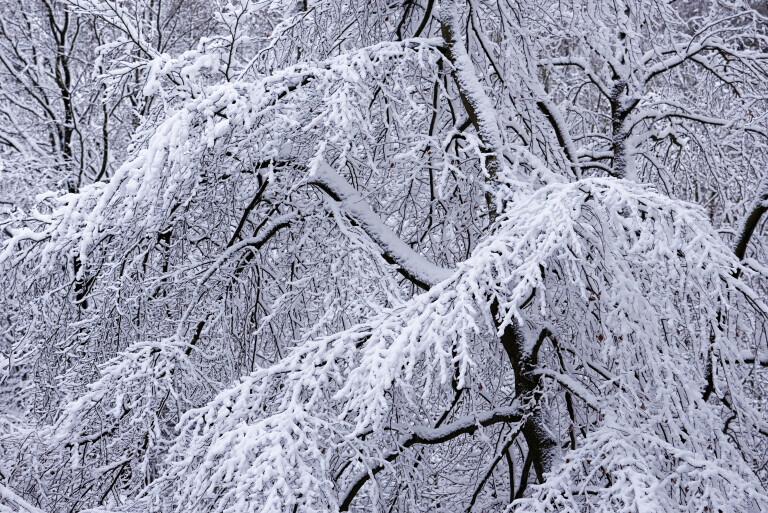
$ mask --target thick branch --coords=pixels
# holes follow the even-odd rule
[[[363,195],[352,186],[328,164],[323,161],[309,182],[321,188],[334,199],[341,202],[343,209],[372,240],[378,245],[387,261],[397,265],[402,269],[402,273],[423,288],[427,289],[451,276],[452,270],[441,267],[431,262],[415,251],[395,234],[390,228],[386,226],[368,204]]]
[[[485,164],[491,182],[497,176],[501,166],[500,159],[503,154],[503,141],[497,120],[494,106],[477,77],[474,65],[465,48],[460,33],[458,15],[458,7],[454,1],[444,0],[441,4],[439,15],[441,26],[441,31],[447,47],[448,56],[454,66],[454,74],[463,106],[476,130],[485,154]],[[489,212],[489,220],[492,225],[497,215],[495,205],[492,196],[487,191],[486,196]]]
[[[516,324],[512,323],[506,326],[500,338],[501,343],[513,367],[515,378],[516,393],[520,397],[532,396],[538,400],[537,394],[540,378],[538,363],[538,350],[541,346],[545,338],[550,336],[549,330],[543,330],[534,344],[527,343],[524,333]],[[544,475],[550,471],[560,458],[560,450],[558,441],[550,428],[550,420],[543,405],[539,405],[528,417],[523,428],[523,434],[526,440],[534,469],[540,482],[544,482]],[[499,304],[495,301],[491,306],[492,315],[495,320],[499,318]]]
[[[762,216],[768,209],[768,171],[763,178],[758,194],[751,211],[746,218],[741,230],[740,234],[734,249],[734,253],[740,260],[744,259],[749,242]]]

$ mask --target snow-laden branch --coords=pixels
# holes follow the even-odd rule
[[[5,513],[42,513],[44,511],[32,505],[0,483],[0,512]],[[5,505],[10,503],[10,506]]]
[[[400,448],[381,454],[381,446],[440,445],[498,422],[526,422],[541,411],[528,403],[502,413],[495,409],[461,417],[437,428],[420,427],[442,407],[448,394],[438,393],[455,381],[460,388],[481,379],[492,359],[481,341],[513,328],[521,333],[518,352],[531,355],[515,379],[541,378],[532,397],[554,397],[563,387],[572,394],[571,408],[594,408],[609,421],[620,417],[623,431],[613,429],[606,439],[634,451],[638,434],[653,432],[654,440],[665,436],[672,442],[658,446],[653,461],[661,475],[700,479],[715,488],[728,479],[755,491],[739,503],[740,508],[766,497],[747,466],[718,459],[707,472],[665,464],[665,453],[696,462],[715,456],[714,443],[723,450],[736,451],[715,420],[717,412],[702,400],[697,387],[705,368],[709,339],[700,335],[730,289],[720,276],[729,276],[739,261],[709,227],[703,210],[667,199],[645,186],[613,179],[587,179],[573,184],[552,184],[515,203],[500,217],[497,232],[481,243],[455,273],[396,309],[387,310],[346,331],[302,342],[277,364],[257,371],[204,406],[185,415],[163,487],[173,482],[177,506],[201,504],[215,512],[245,505],[243,493],[256,489],[261,512],[279,512],[298,503],[333,511],[350,507],[364,484],[389,463],[396,465]],[[589,483],[600,468],[600,447],[567,453],[537,474],[552,470],[543,493],[568,494],[573,481]],[[559,372],[542,369],[532,356],[541,350],[520,320],[557,331],[558,347],[570,362]],[[358,462],[342,495],[328,458],[341,450],[344,460]],[[721,360],[738,359],[744,349],[728,337],[717,337],[715,346]],[[611,459],[611,480],[635,471],[630,459]],[[737,366],[723,370],[732,397],[741,397]],[[616,492],[609,485],[590,491],[591,502],[612,501]],[[395,397],[420,407],[416,411],[393,410]],[[667,481],[656,488],[664,501],[676,492]],[[738,406],[750,420],[756,417],[748,402]],[[443,403],[424,402],[425,397],[443,396]],[[559,447],[559,435],[553,431],[546,434]],[[390,440],[393,429],[401,434],[399,440]],[[530,428],[550,429],[535,422]],[[567,303],[571,315],[561,315]],[[681,361],[679,354],[695,355]]]
[[[768,353],[756,353],[753,351],[743,351],[741,354],[741,361],[746,364],[752,364],[764,367],[768,367]]]
[[[379,217],[371,208],[362,194],[353,187],[327,163],[323,161],[310,178],[310,182],[322,188],[334,199],[341,202],[343,210],[352,218],[379,247],[387,259],[401,268],[407,276],[424,288],[428,288],[450,277],[453,271],[439,266],[431,262],[415,251],[398,237],[390,228],[383,223]]]
[[[8,304],[0,322],[0,345],[13,348],[5,373],[36,364],[28,418],[43,425],[37,449],[19,441],[6,485],[34,504],[77,510],[97,505],[134,511],[281,513],[425,509],[501,511],[515,496],[522,511],[761,511],[768,508],[762,470],[750,451],[764,448],[765,416],[752,395],[765,360],[760,292],[746,288],[768,273],[755,262],[741,260],[768,207],[762,188],[739,234],[735,255],[712,228],[728,204],[709,212],[670,197],[704,197],[714,180],[722,180],[714,203],[729,197],[764,164],[763,140],[751,136],[764,120],[763,59],[738,49],[766,41],[761,26],[733,27],[715,1],[700,19],[682,19],[680,1],[570,2],[444,0],[439,11],[433,0],[418,2],[235,2],[220,5],[219,26],[194,49],[155,51],[148,21],[166,19],[165,8],[144,18],[145,1],[71,0],[105,25],[104,73],[141,101],[142,128],[104,123],[105,139],[131,155],[107,181],[52,198],[30,217],[5,220],[0,270],[12,275],[0,288]],[[665,196],[651,186],[591,176],[630,171],[637,154],[639,177],[675,171]],[[2,108],[11,130],[0,137],[18,149],[40,150],[15,133],[26,126],[12,103]],[[722,403],[707,400],[700,388],[712,362],[720,364],[710,381]],[[392,277],[392,267],[425,291],[419,294]],[[701,161],[716,174],[695,181]],[[0,488],[0,506],[18,507]],[[709,337],[714,318],[723,328]]]
[[[460,10],[455,0],[443,0],[440,5],[438,16],[441,24],[441,32],[447,46],[449,57],[453,66],[455,79],[463,106],[476,130],[485,156],[484,166],[488,181],[492,182],[498,178],[503,168],[504,140],[499,124],[495,106],[478,77],[474,64],[465,47],[460,26]],[[493,196],[497,192],[486,186],[486,201],[488,205],[490,224],[494,223],[497,216],[497,199]]]
[[[595,410],[600,411],[600,399],[596,396],[580,383],[568,376],[548,368],[538,368],[533,371],[533,374],[553,379],[569,391],[578,397]]]
[[[734,446],[727,441],[724,434],[716,432],[714,439],[700,438],[700,432],[686,433],[687,445],[697,450],[687,449],[664,433],[664,418],[651,416],[640,428],[630,429],[622,418],[611,418],[604,426],[587,436],[580,447],[570,453],[569,458],[545,483],[534,485],[528,497],[516,502],[514,511],[522,513],[583,513],[586,504],[590,511],[602,513],[633,513],[638,511],[671,512],[764,511],[768,504],[768,496],[751,477],[750,469],[736,454]],[[711,411],[698,411],[691,412],[698,422],[716,422],[716,417]],[[705,456],[700,449],[708,446],[718,448]],[[610,476],[610,480],[603,485],[604,476]]]
[[[458,6],[455,1],[446,0],[441,2],[439,13],[442,29],[443,37],[448,47],[448,52],[455,70],[456,78],[464,105],[470,118],[477,129],[480,139],[492,156],[498,159],[502,153],[503,138],[499,128],[495,106],[483,87],[478,77],[473,63],[465,48],[461,35]]]

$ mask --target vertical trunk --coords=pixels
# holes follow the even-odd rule
[[[493,104],[485,92],[475,73],[474,66],[465,48],[461,36],[456,2],[447,0],[442,3],[439,15],[442,34],[448,48],[448,53],[454,67],[454,73],[463,105],[483,145],[482,151],[486,154],[486,165],[489,183],[492,183],[500,169],[500,159],[502,155],[502,136],[498,126]],[[537,345],[527,344],[523,333],[516,325],[509,325],[504,331],[500,339],[514,369],[517,396],[535,396],[539,381],[539,377],[532,373],[537,364]],[[534,468],[540,482],[543,482],[544,474],[550,471],[559,458],[559,448],[556,438],[550,429],[548,416],[543,406],[537,406],[523,428],[523,433],[531,455]],[[497,216],[494,200],[490,191],[485,194],[489,211],[490,225]],[[492,307],[493,318],[497,318],[498,304],[494,303]]]
[[[460,26],[458,20],[458,8],[455,1],[444,0],[439,11],[442,36],[446,43],[449,57],[454,67],[453,72],[463,106],[476,131],[482,145],[481,150],[484,155],[488,184],[493,184],[501,168],[500,160],[503,154],[502,147],[502,137],[496,118],[496,113],[492,102],[486,93],[477,77],[473,63],[467,52],[460,34]],[[489,214],[489,226],[494,224],[498,214],[496,210],[495,199],[490,190],[486,188],[486,198]]]
[[[500,338],[501,343],[508,356],[514,370],[516,392],[519,397],[530,397],[537,400],[539,395],[537,391],[540,379],[534,372],[538,364],[537,357],[538,349],[544,338],[544,333],[535,344],[528,343],[522,330],[516,325],[512,324],[505,328]],[[534,468],[539,482],[544,482],[544,474],[552,470],[560,457],[560,449],[557,438],[550,428],[550,421],[545,406],[540,404],[529,417],[524,426],[522,431],[526,441]],[[498,304],[494,302],[491,307],[493,318],[498,319]]]
[[[626,99],[625,90],[627,86],[627,81],[618,78],[611,89],[611,96],[610,100],[612,120],[612,149],[614,157],[613,166],[614,175],[619,178],[634,179],[636,178],[628,149],[629,130],[625,123],[627,119],[630,109],[625,106]]]

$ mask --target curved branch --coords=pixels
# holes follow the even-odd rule
[[[402,439],[398,445],[404,449],[416,445],[437,445],[454,439],[465,434],[473,434],[480,428],[504,422],[509,423],[521,423],[524,419],[519,406],[510,406],[489,411],[479,416],[469,415],[447,425],[435,428],[415,427],[411,429],[410,435]],[[385,468],[385,464],[381,463],[368,471],[363,472],[355,479],[345,493],[339,509],[340,512],[348,511],[354,498],[366,482]],[[388,463],[393,461],[402,453],[401,449],[390,453],[383,459]]]
[[[735,254],[739,260],[743,260],[750,240],[753,235],[762,216],[768,209],[768,171],[763,178],[758,194],[751,211],[746,218],[741,230],[740,234],[734,249]]]

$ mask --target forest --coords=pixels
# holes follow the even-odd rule
[[[764,0],[0,0],[0,513],[428,513],[762,513],[768,511],[768,2]]]

